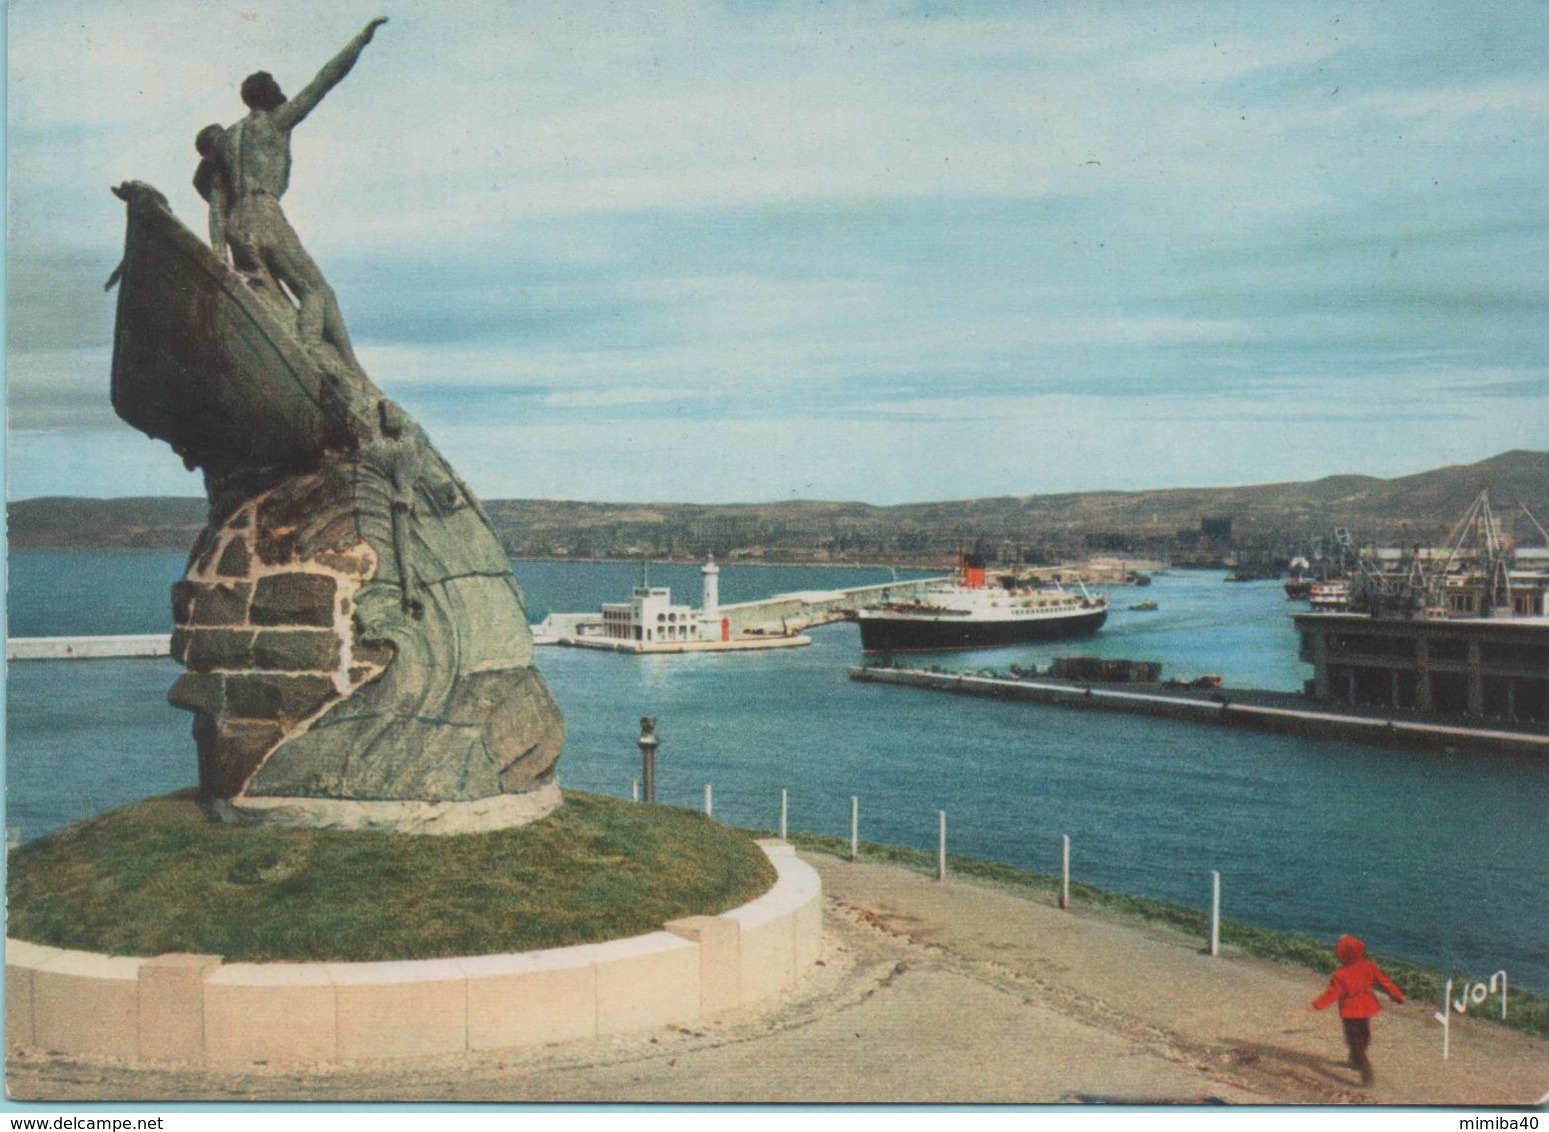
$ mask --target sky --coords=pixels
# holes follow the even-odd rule
[[[7,496],[202,494],[171,450],[118,422],[107,399],[114,304],[101,288],[122,252],[123,209],[108,187],[133,178],[161,187],[184,222],[202,233],[204,208],[191,187],[198,128],[240,118],[240,78],[265,68],[292,94],[373,15],[390,17],[351,74],[297,130],[286,213],[337,292],[360,358],[376,382],[416,417],[475,491],[488,498],[745,502],[819,498],[887,503],[1071,491],[1284,482],[1348,472],[1394,476],[1549,444],[1549,6],[1542,2],[888,3],[447,0],[406,6],[247,0],[10,0],[8,21]]]

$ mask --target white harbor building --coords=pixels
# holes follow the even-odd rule
[[[629,602],[604,604],[601,608],[602,620],[602,636],[610,640],[639,643],[644,645],[689,642],[727,642],[731,641],[730,620],[720,615],[718,590],[719,567],[712,558],[702,568],[702,606],[698,610],[686,605],[672,604],[670,588],[645,585],[634,587]]]
[[[599,613],[553,613],[534,628],[534,644],[554,644],[637,653],[659,653],[769,649],[810,644],[810,638],[786,628],[777,612],[762,612],[774,604],[767,601],[722,608],[719,598],[719,566],[711,559],[701,568],[702,604],[699,608],[673,603],[670,588],[650,585],[648,579],[633,589],[628,602],[604,603]]]

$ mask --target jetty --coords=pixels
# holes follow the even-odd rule
[[[734,638],[727,640],[699,640],[646,642],[618,640],[596,635],[552,635],[534,630],[534,645],[558,645],[634,654],[670,654],[764,650],[806,646],[812,643],[810,637],[796,633]]]
[[[853,619],[858,609],[872,604],[918,600],[928,586],[944,579],[936,577],[895,581],[845,589],[800,591],[739,603],[721,604],[718,599],[718,570],[713,561],[703,567],[703,599],[700,608],[673,604],[669,589],[646,584],[634,588],[629,602],[605,604],[597,613],[553,613],[533,627],[535,645],[563,645],[635,653],[667,653],[758,650],[811,644],[805,630],[840,620]]]
[[[6,657],[7,661],[130,658],[150,658],[170,656],[170,633],[154,634],[106,636],[63,636],[7,638]]]
[[[1316,710],[1295,694],[1243,689],[1194,689],[1161,685],[1124,685],[1110,686],[984,673],[962,673],[896,667],[864,666],[849,669],[851,680],[991,698],[1019,700],[1060,707],[1125,712],[1315,738],[1339,739],[1384,745],[1491,753],[1549,755],[1549,732],[1447,723],[1380,713]]]
[[[803,591],[778,595],[753,601],[721,606],[722,614],[730,619],[735,633],[740,625],[742,632],[769,631],[777,627],[800,631],[837,621],[852,619],[856,611],[866,605],[919,600],[929,585],[949,580],[943,576],[916,580],[898,581],[839,590]]]

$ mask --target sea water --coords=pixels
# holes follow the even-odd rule
[[[950,851],[1050,874],[1059,870],[1062,834],[1071,836],[1073,880],[1207,910],[1212,870],[1221,874],[1225,918],[1330,940],[1347,931],[1363,936],[1371,948],[1475,977],[1506,968],[1513,984],[1549,991],[1549,760],[1376,747],[851,682],[847,669],[863,661],[855,625],[814,629],[812,647],[749,653],[636,656],[560,647],[538,649],[537,662],[566,716],[568,739],[558,770],[564,787],[627,797],[639,773],[638,718],[658,716],[658,799],[699,809],[710,784],[717,819],[772,830],[786,789],[791,831],[848,836],[851,796],[856,797],[861,839],[933,850],[941,811],[948,813]],[[28,839],[108,808],[191,784],[196,774],[189,716],[164,701],[178,667],[168,659],[12,663],[7,684],[7,823]],[[1162,661],[1168,677],[1222,676],[1227,684],[1297,691],[1310,672],[1298,662],[1289,604],[1276,582],[1226,584],[1218,571],[1159,575],[1150,588],[1111,588],[1114,611],[1096,638],[917,659],[957,669],[1046,664],[1060,654]],[[170,583],[181,573],[184,555],[159,552],[18,551],[11,556],[11,635],[146,633],[168,628]],[[642,579],[638,563],[516,563],[532,619],[624,599]],[[723,603],[797,590],[839,588],[889,580],[891,571],[725,564],[720,577]],[[651,565],[649,580],[689,605],[699,602],[698,567]],[[1126,608],[1146,598],[1159,603],[1154,613]]]

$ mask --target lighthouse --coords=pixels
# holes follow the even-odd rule
[[[702,603],[701,616],[708,620],[718,619],[719,615],[718,583],[719,577],[719,567],[711,557],[702,568]]]
[[[729,622],[720,615],[718,587],[719,579],[719,567],[712,557],[702,566],[702,607],[699,612],[700,639],[707,641],[727,641],[730,636]]]

